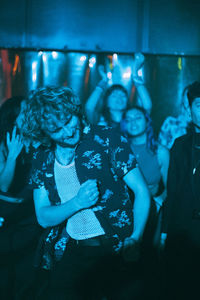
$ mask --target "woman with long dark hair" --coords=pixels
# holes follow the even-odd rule
[[[20,188],[16,181],[18,176],[16,176],[16,168],[17,160],[20,156],[23,146],[22,140],[17,132],[16,124],[16,120],[20,112],[21,106],[23,99],[22,97],[14,97],[6,100],[2,105],[0,109],[0,129],[1,127],[0,134],[0,192],[6,192],[15,193],[15,198],[16,196],[16,189]],[[16,199],[12,201],[21,201],[20,199]]]
[[[118,83],[108,86],[108,79],[103,66],[99,66],[99,72],[101,79],[90,96],[86,102],[85,106],[85,110],[86,116],[88,120],[91,124],[108,125],[112,127],[120,127],[120,123],[122,119],[124,113],[128,107],[129,103],[129,98],[128,93],[126,89],[123,85],[119,84],[120,78]],[[138,75],[138,71],[144,63],[144,56],[140,53],[135,53],[132,70],[132,80],[135,87],[138,95],[137,100],[138,105],[142,106],[149,112],[151,111],[152,105],[151,99],[148,92],[144,82]]]
[[[23,97],[13,97],[6,100],[0,108],[0,218],[0,238],[1,242],[0,251],[0,297],[2,300],[13,299],[32,299],[25,293],[28,293],[33,282],[34,277],[33,260],[36,243],[40,229],[36,221],[33,204],[32,193],[27,186],[31,162],[32,154],[27,151],[27,147],[25,147],[24,142],[19,133],[16,124],[20,125],[19,114],[25,102]]]

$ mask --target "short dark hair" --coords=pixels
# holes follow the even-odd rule
[[[200,97],[200,82],[196,81],[195,82],[188,86],[188,90],[187,94],[189,105],[192,106],[192,104],[195,99],[196,98]]]

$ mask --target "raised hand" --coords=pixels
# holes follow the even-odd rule
[[[135,53],[132,66],[132,78],[134,82],[137,80],[141,80],[138,75],[138,70],[143,66],[145,58],[143,54],[141,53]],[[139,84],[141,83],[139,82],[135,82]]]
[[[88,180],[82,184],[76,197],[76,205],[77,205],[79,209],[85,209],[95,205],[98,200],[99,196],[99,192],[97,182],[96,180]]]
[[[12,159],[15,160],[17,158],[21,151],[23,147],[23,145],[22,141],[20,137],[16,132],[17,129],[16,126],[13,128],[13,130],[11,135],[11,137],[9,132],[7,132],[7,139],[8,155],[8,159]]]
[[[136,70],[137,71],[141,68],[144,63],[145,58],[143,54],[141,53],[135,53],[134,58],[134,62]]]
[[[107,75],[106,73],[103,65],[99,65],[98,67],[98,71],[102,80],[105,81],[107,81],[108,80]]]

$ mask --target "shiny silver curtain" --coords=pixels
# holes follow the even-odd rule
[[[127,88],[129,95],[129,101],[134,104],[135,98],[135,88],[132,82],[131,77],[133,59],[133,55],[110,53],[112,54],[100,53],[66,52],[50,51],[36,51],[12,49],[0,49],[0,103],[12,96],[21,95],[25,97],[29,91],[38,87],[48,85],[63,85],[71,87],[79,96],[84,104],[87,98],[93,90],[100,79],[98,71],[98,66],[103,64],[110,84],[115,83],[123,84]],[[145,63],[139,75],[143,77],[152,99],[153,105],[152,117],[156,131],[158,131],[165,117],[169,115],[175,116],[179,113],[182,93],[185,86],[196,80],[200,80],[200,56],[157,55],[145,54]]]
[[[127,89],[131,97],[132,86],[131,75],[131,69],[133,61],[133,55],[102,54],[84,53],[74,52],[42,51],[14,50],[0,50],[0,91],[1,102],[5,99],[12,96],[21,95],[27,96],[27,92],[40,86],[53,85],[63,85],[71,87],[79,96],[83,102],[86,100],[100,79],[98,68],[99,65],[103,65],[110,84],[115,83],[123,84]]]

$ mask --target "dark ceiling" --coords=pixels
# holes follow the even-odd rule
[[[14,0],[0,1],[0,48],[53,49],[67,51],[82,51],[130,53],[140,51],[144,53],[157,54],[165,54],[200,55],[200,20],[199,16],[200,6],[200,0],[109,0],[58,0],[54,1],[50,0],[22,0],[18,1]]]

